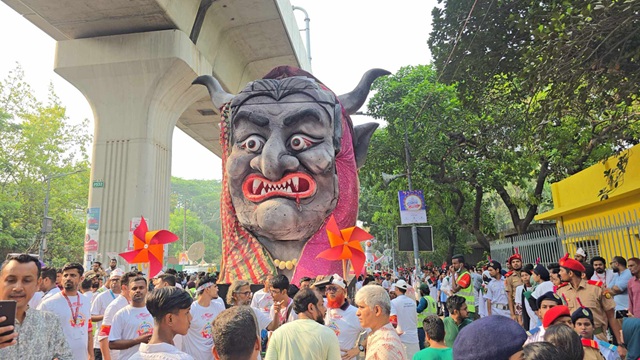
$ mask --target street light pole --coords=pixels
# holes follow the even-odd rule
[[[46,239],[46,235],[52,231],[52,218],[48,217],[49,205],[50,194],[51,186],[51,180],[86,171],[88,169],[83,169],[67,173],[51,175],[44,178],[47,184],[47,188],[45,196],[44,206],[44,210],[42,226],[41,231],[41,240],[39,243],[39,259],[44,262],[44,253],[47,249]]]
[[[409,144],[408,137],[408,127],[406,118],[404,118],[404,144],[406,167],[406,173],[408,185],[408,190],[413,191],[411,175],[410,156]],[[414,256],[415,270],[414,274],[416,278],[420,267],[420,262],[418,245],[418,241],[417,228],[415,224],[412,224],[411,227],[412,240]]]
[[[409,145],[408,134],[408,126],[406,117],[403,118],[404,130],[404,145],[406,168],[406,174],[408,185],[408,190],[413,191],[411,175],[411,162]],[[417,228],[415,224],[411,225],[412,242],[413,246],[415,271],[414,275],[417,277],[418,272],[420,268],[420,262],[418,244],[418,239]],[[388,183],[394,180],[400,176],[393,176],[388,179]],[[362,112],[357,112],[353,115],[365,115],[369,116],[369,114]]]

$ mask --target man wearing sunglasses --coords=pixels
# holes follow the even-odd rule
[[[337,274],[333,274],[330,284],[326,287],[327,309],[325,320],[325,324],[335,332],[339,340],[342,359],[355,359],[360,352],[365,350],[363,346],[357,343],[360,333],[365,330],[360,324],[359,320],[356,314],[357,308],[351,305],[347,299],[346,282]]]

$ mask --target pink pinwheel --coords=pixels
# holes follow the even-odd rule
[[[144,263],[148,262],[150,267],[149,274],[150,278],[154,277],[162,268],[164,255],[164,245],[178,240],[178,236],[167,230],[162,230],[148,231],[146,220],[142,217],[140,224],[133,232],[134,250],[118,254],[125,259],[129,263]]]
[[[350,260],[356,275],[361,275],[365,261],[365,255],[360,242],[374,238],[368,232],[356,226],[343,229],[339,229],[333,214],[328,221],[326,228],[329,241],[331,247],[318,254],[317,257],[335,261],[339,260],[343,260],[343,265],[344,279],[347,275],[346,261]]]

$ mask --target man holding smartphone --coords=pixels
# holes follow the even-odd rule
[[[5,335],[0,335],[0,359],[15,360],[28,358],[70,360],[74,358],[65,338],[59,321],[53,314],[29,308],[28,303],[38,288],[41,268],[38,259],[27,254],[10,255],[2,264],[0,268],[0,300],[4,301],[15,302],[16,306],[15,315],[15,325],[0,326],[0,334],[12,333]],[[0,323],[6,321],[8,314],[0,314]]]

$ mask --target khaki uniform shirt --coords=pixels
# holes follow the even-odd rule
[[[517,271],[513,271],[505,280],[505,290],[511,299],[513,300],[515,296],[516,290],[518,286],[522,285],[522,281],[520,276],[520,272],[519,270]]]
[[[583,346],[584,354],[583,360],[605,360],[603,356],[598,349],[595,349],[591,347]]]
[[[583,360],[605,360],[604,356],[600,353],[599,346],[596,340],[586,339],[581,339],[583,347],[584,353]]]
[[[584,278],[579,284],[576,290],[569,282],[557,288],[556,292],[566,303],[572,313],[576,310],[581,307],[580,302],[581,302],[583,306],[588,308],[592,311],[594,320],[596,336],[601,339],[606,341],[606,331],[608,327],[608,320],[606,311],[615,309],[615,303],[612,296],[609,294],[606,295],[601,287],[589,284]],[[577,298],[581,301],[578,302]]]

